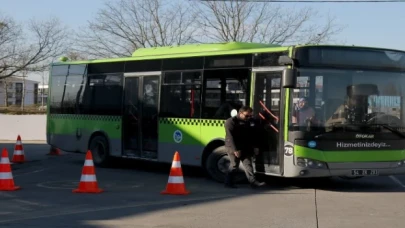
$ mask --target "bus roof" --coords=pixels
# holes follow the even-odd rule
[[[214,52],[229,51],[251,49],[263,48],[267,48],[282,47],[279,45],[266,44],[256,43],[234,42],[230,42],[228,43],[221,43],[199,44],[192,44],[176,46],[155,47],[151,48],[142,48],[138,49],[133,53],[132,57],[156,56],[168,55],[179,54],[197,54],[202,52],[205,53]]]
[[[279,45],[271,44],[252,43],[242,42],[229,42],[227,43],[192,44],[173,46],[156,47],[146,48],[139,48],[133,53],[131,57],[87,60],[81,61],[70,61],[65,57],[60,58],[61,62],[53,63],[57,65],[62,64],[73,64],[94,63],[111,62],[128,61],[171,58],[192,57],[216,55],[244,54],[251,53],[269,52],[278,51],[287,51],[289,47],[284,47]]]
[[[61,57],[59,62],[53,63],[54,65],[67,64],[103,63],[110,62],[145,60],[172,58],[193,57],[206,56],[221,55],[244,54],[253,53],[272,52],[287,51],[294,47],[322,46],[341,47],[349,47],[368,48],[386,50],[401,51],[399,50],[387,49],[383,48],[359,46],[335,45],[324,45],[308,44],[292,46],[283,46],[272,44],[253,43],[243,42],[228,42],[224,43],[216,43],[196,44],[192,44],[173,46],[142,48],[137,49],[132,55],[131,57],[85,60],[81,61],[70,61],[65,57]]]
[[[322,44],[301,44],[299,45],[295,45],[294,48],[309,47],[318,47],[316,46],[326,47],[349,48],[353,48],[370,49],[381,50],[390,51],[401,52],[405,52],[405,50],[395,49],[379,47],[364,46],[356,45],[340,45],[324,44],[320,45]]]

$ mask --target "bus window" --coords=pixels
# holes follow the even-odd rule
[[[50,113],[55,114],[61,114],[62,97],[66,78],[66,74],[65,76],[60,75],[52,75],[51,84],[50,103]]]
[[[204,100],[204,104],[202,118],[217,119],[226,119],[230,117],[230,113],[232,109],[238,109],[244,105],[248,105],[249,98],[248,98],[250,86],[248,86],[250,73],[247,69],[230,69],[226,70],[207,70],[204,74],[204,86],[205,91]]]
[[[73,75],[69,74],[66,80],[65,89],[61,91],[63,91],[62,98],[62,109],[63,113],[70,114],[76,114],[80,113],[79,106],[79,98],[81,97],[81,93],[84,88],[85,75]]]
[[[85,90],[83,94],[83,109],[86,114],[109,115],[122,115],[122,99],[123,91],[122,87],[123,74],[98,74],[96,75],[89,75],[87,81]]]
[[[202,72],[198,71],[191,72],[165,72],[162,84],[161,92],[160,113],[161,117],[193,118],[200,118],[200,108],[201,104],[200,100],[201,94],[201,80]]]

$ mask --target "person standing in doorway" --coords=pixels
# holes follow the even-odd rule
[[[306,126],[308,121],[314,121],[315,113],[314,109],[308,105],[308,100],[305,98],[300,98],[298,102],[298,104],[296,108],[293,112],[293,117],[292,121],[293,123],[297,123],[300,126]]]
[[[234,184],[234,177],[239,167],[240,162],[241,160],[245,170],[246,176],[252,188],[260,187],[266,184],[265,183],[257,181],[253,172],[252,159],[253,155],[258,153],[258,149],[253,147],[255,147],[255,142],[257,137],[255,133],[253,121],[251,121],[253,111],[251,107],[246,106],[242,106],[236,116],[227,119],[225,123],[225,146],[227,150],[227,153],[230,159],[230,166],[225,178],[225,187],[236,188]]]

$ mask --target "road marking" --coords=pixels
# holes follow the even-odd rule
[[[40,203],[24,200],[18,199],[14,199],[15,202],[17,202],[28,205],[35,206],[47,206],[45,205]]]
[[[12,214],[14,212],[0,212],[0,215],[5,215]]]
[[[20,221],[27,220],[44,218],[48,218],[60,216],[65,216],[70,215],[87,213],[104,211],[133,208],[158,205],[163,205],[175,203],[179,203],[195,201],[204,201],[216,199],[222,199],[237,196],[233,194],[231,195],[204,197],[194,198],[179,200],[170,200],[163,202],[154,202],[135,204],[131,205],[119,206],[103,207],[96,209],[88,209],[69,211],[56,213],[52,214],[35,216],[19,216],[19,218],[3,220],[0,220],[0,223],[4,223]]]
[[[16,177],[24,175],[36,173],[44,171],[46,169],[39,169],[41,170],[37,170],[30,172],[23,173],[14,175],[13,173],[13,177]]]
[[[49,182],[45,182],[39,183],[35,186],[50,189],[64,189],[62,190],[68,189],[72,189],[78,186],[79,185],[79,181],[47,181]],[[54,183],[61,185],[59,186],[48,186],[48,184],[56,184]]]
[[[392,180],[400,186],[405,189],[405,184],[404,184],[399,180],[395,177],[393,176],[389,176]]]
[[[50,189],[64,189],[62,190],[77,188],[78,184],[79,186],[79,181],[47,181],[49,182],[44,182],[36,184],[37,187],[45,188]],[[128,189],[139,188],[144,187],[144,184],[142,183],[131,185],[127,185],[120,183],[112,182],[114,183],[101,183],[100,186],[106,189]]]
[[[4,192],[0,192],[0,195],[6,197],[11,198],[15,198],[15,196],[9,193]]]

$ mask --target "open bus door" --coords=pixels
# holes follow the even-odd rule
[[[260,147],[261,153],[255,159],[254,163],[256,172],[261,173],[268,173],[276,175],[282,175],[283,167],[283,150],[281,150],[283,143],[282,133],[283,133],[280,122],[282,122],[280,117],[283,112],[284,100],[283,89],[281,83],[282,76],[284,67],[275,67],[273,68],[257,68],[252,70],[253,72],[252,105],[254,112],[254,114],[258,120],[260,127],[259,126],[260,131],[259,135],[261,144]]]
[[[125,74],[124,102],[123,127],[122,126],[123,132],[122,138],[124,151],[124,156],[148,159],[157,159],[158,147],[158,119],[159,107],[160,85],[160,78],[161,72],[141,72],[139,73],[129,73]]]

